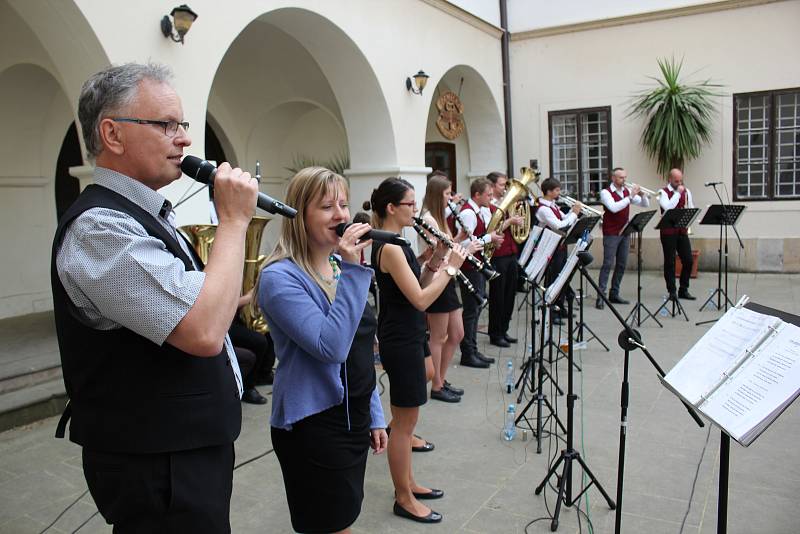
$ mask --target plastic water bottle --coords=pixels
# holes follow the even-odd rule
[[[515,404],[509,404],[506,414],[504,427],[502,436],[505,441],[510,441],[514,439],[516,433],[515,420]]]
[[[513,362],[510,358],[507,363],[507,372],[505,381],[506,389],[507,394],[511,394],[514,387],[515,382]]]
[[[659,315],[663,317],[667,317],[668,316],[668,312],[666,308],[666,304],[668,297],[667,295],[663,295],[662,304],[659,314]]]

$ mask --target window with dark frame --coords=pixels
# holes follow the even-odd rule
[[[551,170],[550,175],[561,182],[564,194],[588,203],[598,203],[600,192],[607,184],[612,166],[611,159],[611,128],[610,124],[611,108],[607,107],[558,111],[549,112],[550,166]]]
[[[740,94],[734,94],[734,166],[734,191],[736,200],[776,200],[800,198],[800,88]]]

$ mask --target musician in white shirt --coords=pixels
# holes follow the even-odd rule
[[[668,228],[660,230],[660,237],[664,258],[664,276],[670,299],[674,300],[676,297],[688,300],[696,300],[688,291],[693,261],[691,246],[687,228]],[[662,189],[659,199],[662,214],[671,209],[694,208],[691,191],[683,185],[683,172],[679,169],[675,168],[670,171],[668,185]],[[676,250],[681,262],[680,288],[676,296],[675,279],[675,262]]]

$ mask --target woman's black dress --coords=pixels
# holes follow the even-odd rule
[[[293,529],[302,533],[326,533],[344,530],[355,522],[361,511],[366,464],[370,443],[370,399],[376,383],[373,355],[373,343],[377,325],[374,309],[367,303],[351,346],[346,363],[342,365],[340,375],[348,395],[343,403],[294,423],[290,431],[272,427],[271,431],[273,447],[281,465]]]
[[[426,321],[424,312],[417,310],[405,297],[390,274],[381,272],[379,261],[383,243],[373,244],[372,257],[372,264],[375,268],[377,283],[379,291],[378,336],[381,361],[390,381],[390,401],[392,405],[400,407],[416,407],[425,404],[427,400],[427,384],[424,359],[428,353],[426,339]],[[416,278],[420,277],[420,266],[416,257],[410,247],[402,247],[405,257]]]

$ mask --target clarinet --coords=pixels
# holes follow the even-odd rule
[[[460,216],[460,211],[455,203],[451,200],[447,200],[447,204],[451,211],[453,215],[455,220],[468,236],[470,240],[474,239],[472,232],[467,228]]]
[[[470,294],[475,298],[479,305],[479,308],[483,308],[487,304],[487,300],[479,294],[473,285],[462,271],[458,269],[457,276]],[[436,249],[436,243],[426,234],[424,229],[414,221],[413,227],[428,245],[432,249]]]
[[[500,275],[493,269],[487,263],[483,262],[471,254],[467,253],[466,258],[475,268],[479,270],[484,277],[491,281]],[[438,240],[444,242],[446,246],[452,250],[455,244],[451,238],[434,228],[422,219],[418,217],[413,217],[414,222],[429,232]]]

